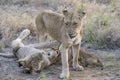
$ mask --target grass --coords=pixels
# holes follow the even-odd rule
[[[42,77],[42,80],[49,80],[47,77],[45,72],[43,72],[39,75]]]
[[[21,30],[25,28],[29,28],[33,32],[35,32],[35,26],[34,21],[36,16],[39,12],[40,11],[39,8],[43,7],[43,5],[55,11],[60,12],[64,9],[65,6],[69,8],[75,9],[79,12],[84,11],[87,13],[87,16],[85,20],[84,21],[84,30],[83,41],[92,43],[99,46],[103,48],[110,45],[119,47],[118,44],[120,44],[119,39],[120,41],[120,36],[117,34],[120,34],[119,30],[120,28],[120,21],[119,8],[120,8],[118,3],[120,2],[119,0],[84,0],[86,1],[80,0],[60,0],[62,1],[56,0],[33,0],[22,0],[24,1],[28,1],[28,3],[26,5],[22,6],[14,5],[17,1],[17,3],[21,3],[18,1],[11,0],[11,1],[6,0],[6,2],[2,1],[0,3],[1,3],[0,8],[0,31],[4,37],[1,41],[2,41],[6,44],[4,45],[10,45],[11,40],[13,40]],[[111,36],[110,41],[112,42],[108,42],[106,38],[110,36]],[[34,12],[35,9],[39,11]],[[44,5],[44,4],[48,4],[49,5]],[[35,7],[34,9],[31,7]]]
[[[114,1],[114,5],[111,1],[111,3],[108,4],[110,5],[91,3],[83,3],[85,8],[84,8],[87,13],[87,16],[84,22],[84,30],[83,41],[92,43],[96,45],[100,48],[100,47],[103,48],[107,47],[112,48],[110,47],[115,48],[117,48],[120,47],[115,44],[119,44],[119,41],[118,41],[120,37],[120,36],[117,35],[117,36],[114,34],[119,34],[120,32],[117,31],[120,29],[118,26],[120,26],[120,24],[118,23],[120,20],[116,13],[118,12],[118,7],[116,3]],[[111,36],[110,41],[111,42],[107,41],[107,37],[108,37]],[[110,11],[114,9],[114,10],[116,11],[112,12]]]
[[[4,37],[2,39],[0,42],[4,44],[6,45],[4,46],[8,45],[6,46],[10,45],[10,42],[17,37],[17,34],[23,29],[28,28],[33,31],[35,27],[34,27],[33,23],[34,25],[33,20],[34,22],[32,15],[31,15],[27,13],[22,13],[23,11],[19,12],[16,10],[20,8],[16,6],[6,6],[7,7],[3,6],[0,8],[0,18],[1,16],[0,21],[1,21],[0,24],[0,31]],[[4,8],[8,8],[9,7],[9,11],[8,9],[4,9]]]
[[[81,4],[79,4],[77,12],[78,10],[78,12],[82,12],[86,9],[85,8],[83,4],[82,2]]]

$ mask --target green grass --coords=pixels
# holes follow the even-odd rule
[[[42,78],[42,80],[49,80],[47,77],[46,73],[44,72],[43,71],[40,75]]]
[[[79,13],[84,11],[85,9],[84,3],[83,5],[81,2],[81,5],[80,3],[77,9],[77,10]]]

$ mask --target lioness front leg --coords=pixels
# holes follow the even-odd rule
[[[73,60],[73,65],[72,65],[74,70],[83,70],[85,69],[81,66],[80,66],[78,62],[79,54],[80,45],[78,43],[77,45],[73,45],[72,48]]]
[[[68,47],[66,45],[62,44],[61,45],[59,49],[61,51],[61,55],[62,65],[62,73],[60,74],[60,78],[69,78],[70,75],[69,70],[68,57]]]

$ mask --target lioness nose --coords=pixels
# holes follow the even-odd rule
[[[75,37],[75,35],[73,34],[69,34],[69,36],[71,39]]]

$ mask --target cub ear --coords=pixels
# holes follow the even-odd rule
[[[51,49],[54,50],[57,54],[58,56],[60,54],[60,50],[53,48]]]
[[[19,59],[18,61],[19,65],[20,65],[24,66],[26,62],[24,59]]]
[[[41,60],[42,60],[44,54],[43,53],[39,53],[38,55],[38,59]]]
[[[57,52],[58,55],[60,52],[60,50],[56,49],[53,50]]]

